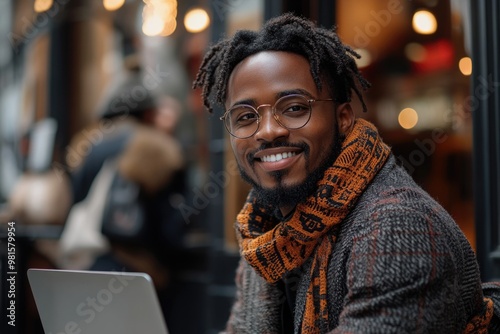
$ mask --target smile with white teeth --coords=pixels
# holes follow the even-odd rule
[[[283,152],[285,153],[281,153],[265,156],[261,158],[261,161],[266,162],[275,162],[279,161],[283,159],[289,158],[296,155],[296,153],[294,152]]]

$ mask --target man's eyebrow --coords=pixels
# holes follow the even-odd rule
[[[237,105],[248,105],[255,106],[256,103],[254,99],[242,99],[244,100],[240,100],[231,105],[230,108],[231,108]]]
[[[310,98],[313,98],[312,94],[307,91],[303,89],[298,88],[296,89],[286,90],[278,93],[276,96],[276,99],[278,99],[284,96],[297,94],[302,95],[304,95]]]
[[[313,99],[313,95],[307,91],[303,89],[298,88],[296,89],[292,89],[279,92],[275,95],[276,100],[284,96],[292,95],[297,94],[306,96]],[[248,105],[255,106],[257,102],[253,99],[248,98],[250,99],[246,99],[240,100],[231,105],[230,109],[231,108],[237,105]],[[271,100],[270,103],[272,102]]]

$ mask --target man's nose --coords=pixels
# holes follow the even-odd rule
[[[270,107],[260,108],[260,113],[261,117],[259,127],[255,135],[255,139],[262,141],[271,142],[279,138],[285,137],[289,135],[289,130],[281,125],[275,117]]]

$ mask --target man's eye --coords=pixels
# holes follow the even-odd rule
[[[248,121],[255,120],[257,119],[257,115],[255,113],[251,112],[246,112],[248,113],[244,113],[239,116],[238,121]]]
[[[300,104],[295,104],[287,105],[287,106],[283,108],[281,113],[285,116],[290,117],[295,117],[300,116],[309,111],[309,109],[308,105],[302,104],[298,103]]]
[[[236,110],[232,112],[232,114],[231,118],[234,125],[239,126],[244,126],[252,123],[258,120],[258,115],[252,110]]]

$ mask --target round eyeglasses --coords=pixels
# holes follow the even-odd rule
[[[263,104],[257,107],[245,104],[236,105],[225,112],[221,119],[230,135],[240,139],[252,137],[258,130],[262,116],[258,113],[259,108],[266,106],[271,107],[274,118],[279,125],[288,129],[298,129],[303,127],[310,121],[312,108],[311,103],[319,101],[335,101],[332,99],[308,99],[305,95],[294,94],[284,96],[278,99],[272,107],[270,104]]]

